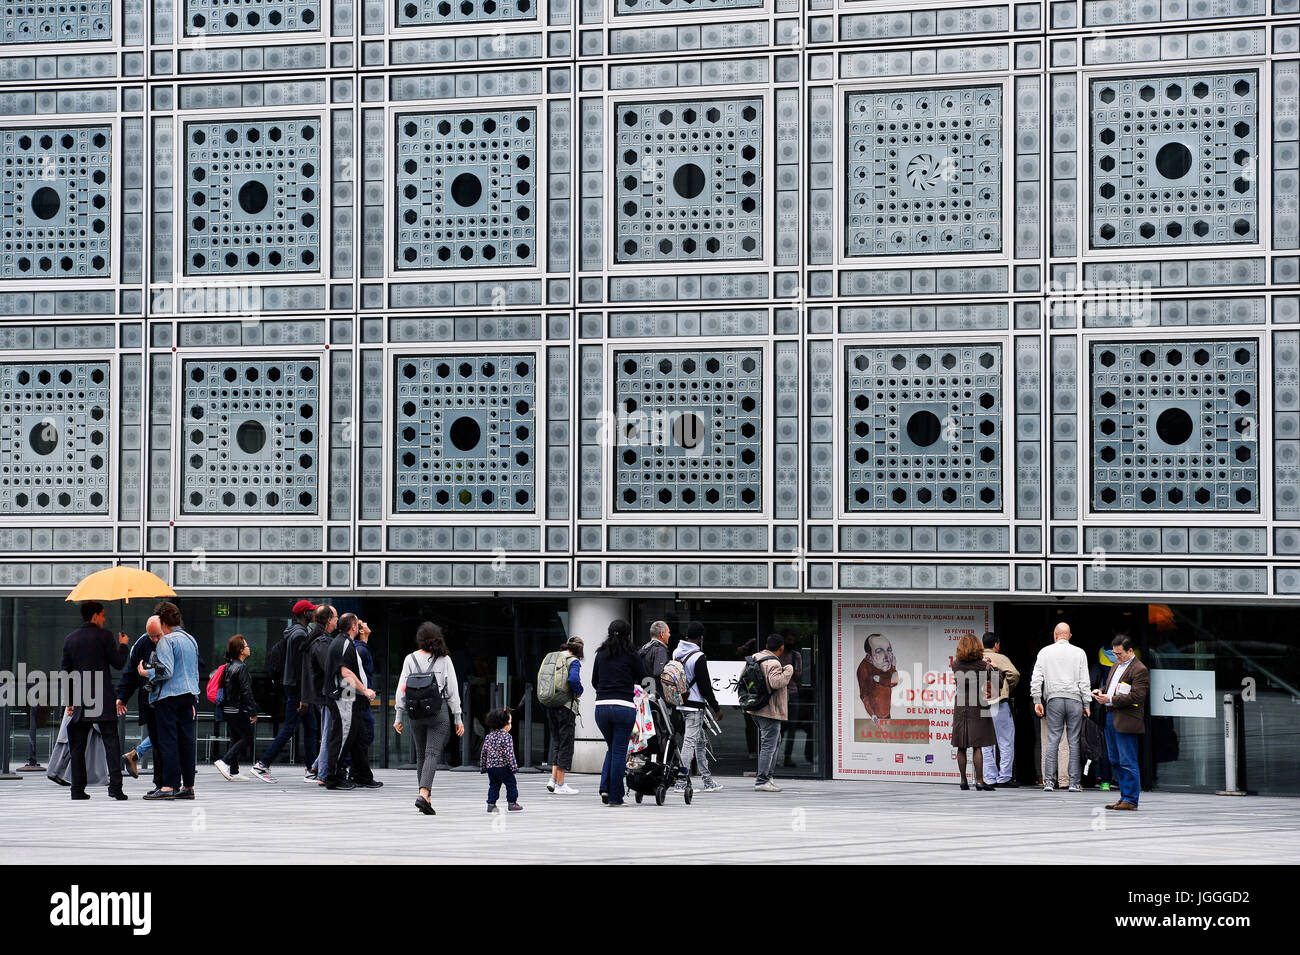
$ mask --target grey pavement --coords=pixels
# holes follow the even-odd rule
[[[103,790],[92,790],[92,800],[72,803],[68,790],[35,773],[20,782],[0,781],[0,864],[298,863],[607,863],[637,861],[671,863],[1051,863],[1254,864],[1293,863],[1300,855],[1300,798],[1147,793],[1138,812],[1104,811],[1116,793],[1044,793],[1033,789],[961,792],[955,784],[779,780],[783,793],[756,793],[751,779],[723,778],[724,792],[697,796],[690,807],[673,794],[662,808],[651,800],[619,810],[600,805],[594,776],[569,775],[581,796],[548,795],[543,774],[520,775],[522,813],[485,813],[486,776],[442,771],[435,780],[432,818],[416,812],[414,772],[378,770],[384,789],[329,792],[302,781],[301,769],[281,767],[278,783],[224,781],[211,766],[202,766],[193,802],[144,803],[145,780],[126,780],[129,802],[110,802]],[[679,827],[692,833],[688,840],[670,834]]]

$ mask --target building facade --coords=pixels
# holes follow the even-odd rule
[[[1039,644],[1056,615],[1091,619],[1097,647],[1119,616],[1192,667],[1273,695],[1252,736],[1251,770],[1269,792],[1300,789],[1285,737],[1300,682],[1293,608],[1300,600],[1300,18],[1296,0],[1088,0],[911,4],[853,0],[94,0],[0,5],[0,583],[4,660],[47,661],[66,628],[62,596],[85,574],[115,562],[142,565],[170,582],[217,637],[253,628],[257,653],[277,637],[292,597],[326,598],[385,622],[383,666],[396,670],[419,618],[442,615],[484,642],[464,671],[513,695],[575,616],[598,635],[601,614],[712,620],[730,653],[774,626],[802,635],[808,752],[800,771],[829,773],[836,602],[974,602]],[[1169,783],[1213,788],[1215,724],[1170,762]]]

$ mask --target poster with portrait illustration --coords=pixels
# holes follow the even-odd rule
[[[834,772],[835,778],[885,778],[903,781],[943,781],[958,778],[951,742],[954,684],[951,664],[959,638],[967,632],[979,637],[993,626],[991,604],[903,603],[864,603],[843,601],[835,603],[835,751]]]

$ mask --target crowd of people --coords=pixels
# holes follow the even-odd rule
[[[1150,682],[1149,670],[1136,656],[1133,642],[1126,630],[1117,630],[1098,664],[1090,668],[1084,651],[1070,642],[1073,636],[1069,623],[1061,622],[1054,628],[1053,641],[1038,652],[1029,684],[1035,715],[1043,721],[1041,788],[1048,793],[1056,790],[1061,779],[1061,752],[1067,753],[1068,792],[1081,792],[1087,719],[1099,724],[1102,744],[1092,758],[1101,790],[1110,791],[1113,776],[1121,797],[1106,809],[1136,811],[1140,797],[1139,738],[1144,732],[1146,705]],[[980,642],[972,635],[961,636],[952,665],[956,692],[953,716],[953,744],[956,748],[961,790],[970,789],[967,773],[967,750],[971,750],[976,791],[1018,787],[1013,775],[1015,728],[1010,709],[1010,698],[1022,675],[1002,652],[999,635],[987,631]]]

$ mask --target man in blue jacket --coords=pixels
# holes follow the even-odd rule
[[[83,625],[65,638],[61,669],[66,672],[77,672],[80,677],[78,698],[66,708],[71,720],[67,729],[71,751],[72,800],[90,799],[87,793],[86,747],[90,734],[97,727],[104,744],[110,780],[109,796],[120,801],[127,798],[122,789],[121,746],[119,737],[111,671],[124,666],[128,653],[128,637],[123,633],[118,640],[104,626],[106,616],[103,605],[90,600],[80,606]]]

